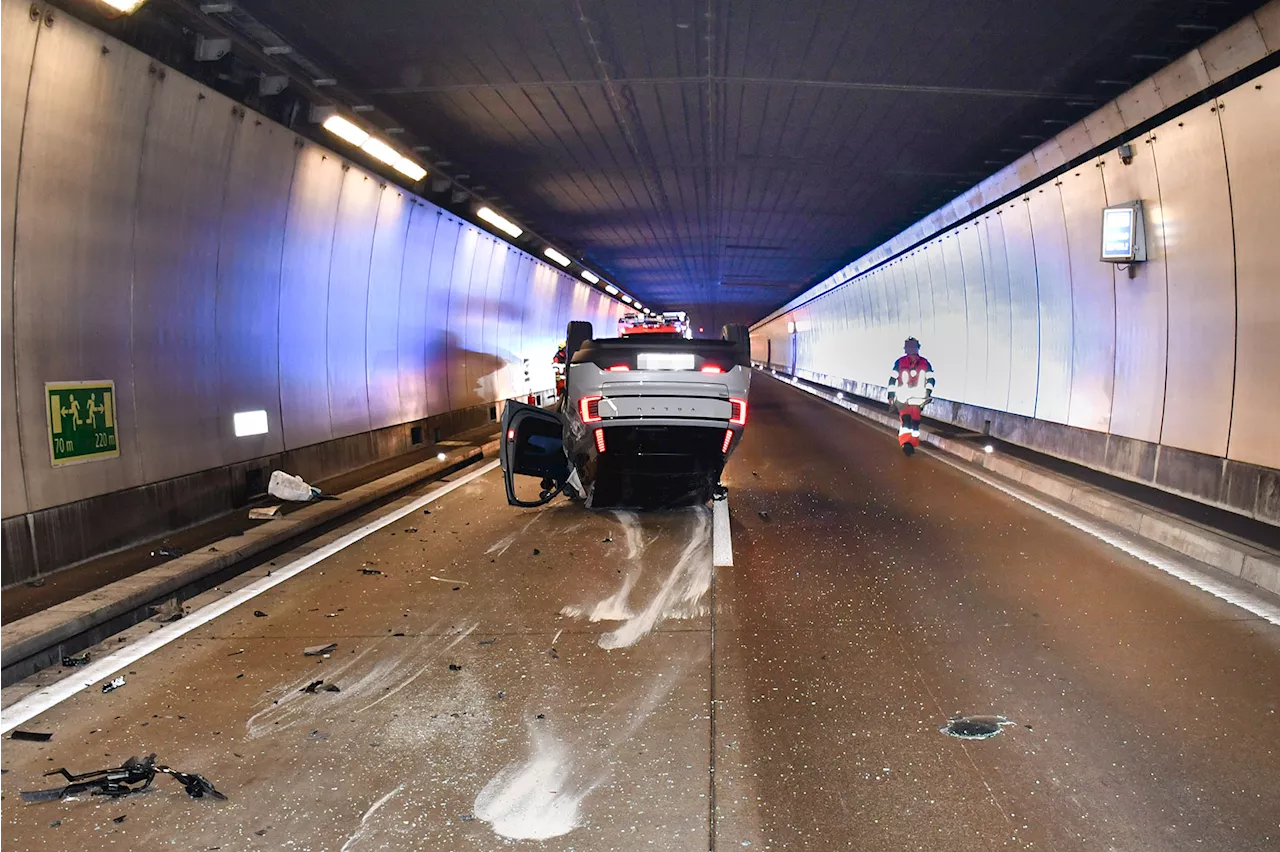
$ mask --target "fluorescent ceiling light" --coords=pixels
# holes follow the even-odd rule
[[[544,255],[561,266],[566,267],[571,263],[571,259],[553,248],[548,247],[544,249]]]
[[[584,269],[581,274],[582,278],[592,284],[598,284],[600,281],[599,277],[597,276],[589,270]]]
[[[407,157],[401,157],[393,166],[395,170],[406,176],[413,182],[417,182],[423,179],[427,175],[427,170]]]
[[[628,295],[623,294],[622,299],[625,303],[630,304],[633,302],[632,298]]]
[[[360,147],[364,151],[385,164],[394,165],[402,156],[398,151],[376,137],[370,136]]]
[[[482,207],[477,210],[477,217],[507,234],[513,238],[517,238],[522,235],[523,230],[506,218],[498,214],[488,207]]]
[[[147,0],[102,0],[105,4],[113,8],[126,14],[131,14],[144,4]]]
[[[618,295],[620,291],[617,287],[611,284],[606,284],[605,290],[611,295]]]
[[[328,131],[353,145],[362,146],[370,137],[367,132],[343,117],[335,114],[330,116],[324,121],[322,126]]]
[[[234,413],[233,420],[235,435],[239,437],[264,434],[268,433],[268,419],[266,410],[254,410]]]

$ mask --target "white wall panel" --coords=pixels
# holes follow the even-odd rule
[[[67,23],[65,16],[58,26],[41,30],[33,64],[16,197],[13,318],[21,442],[29,508],[34,510],[141,483],[141,457],[137,437],[130,343],[130,298],[133,269],[133,234],[142,141],[151,87],[147,59],[102,35]],[[51,469],[44,382],[114,379],[120,457]]]
[[[1221,119],[1228,167],[1232,179],[1230,189],[1234,224],[1238,311],[1237,363],[1232,423],[1228,453],[1229,458],[1280,469],[1280,444],[1276,432],[1280,419],[1280,302],[1280,166],[1276,160],[1280,137],[1280,69],[1271,70],[1252,85],[1247,84],[1222,97]]]
[[[3,516],[7,517],[25,512],[27,505],[18,422],[12,330],[13,320],[13,244],[17,179],[28,86],[37,37],[41,28],[40,21],[31,21],[28,12],[31,4],[18,0],[1,0],[0,5],[0,31],[3,35],[0,57],[0,161],[4,165],[0,174],[0,244],[0,401],[0,451],[5,462],[0,467],[0,504]]]
[[[505,268],[496,316],[496,336],[498,353],[504,362],[498,376],[496,397],[500,399],[523,398],[528,392],[523,378],[521,327],[523,319],[524,302],[527,289],[524,285],[524,280],[528,273],[527,258],[521,253],[513,249],[508,249],[510,257]]]
[[[333,438],[329,414],[329,384],[327,346],[327,315],[330,263],[339,198],[344,176],[341,159],[314,145],[304,145],[297,157],[285,230],[280,282],[279,322],[280,388],[283,432],[286,448],[298,448]]]
[[[541,391],[554,387],[554,379],[552,361],[565,330],[559,326],[559,293],[555,274],[544,264],[534,261],[529,271],[529,292],[527,297],[524,348],[523,357],[527,359],[532,391]]]
[[[934,283],[944,285],[945,289],[935,286],[935,298],[938,302],[937,332],[938,340],[934,345],[944,366],[934,363],[937,380],[937,392],[942,398],[963,401],[967,394],[968,330],[966,326],[966,313],[963,259],[958,235],[949,234],[940,241],[941,256],[943,261],[943,279]]]
[[[232,429],[220,423],[216,338],[215,333],[218,243],[229,153],[235,128],[231,103],[221,98],[207,98],[196,83],[176,73],[154,84],[144,139],[134,228],[132,312],[149,321],[133,323],[132,336],[137,431],[145,481],[157,481],[223,464],[222,444]]]
[[[987,383],[988,353],[986,290],[987,286],[984,264],[985,247],[982,243],[977,227],[973,222],[961,227],[958,234],[964,278],[965,322],[966,341],[964,345],[966,356],[965,390],[963,400],[975,405],[989,405]]]
[[[380,189],[368,280],[365,365],[370,427],[380,429],[411,419],[411,415],[405,414],[400,395],[400,377],[398,335],[402,282],[407,234],[413,205],[403,189],[388,185]]]
[[[1110,419],[1115,357],[1115,302],[1112,264],[1101,261],[1101,212],[1106,203],[1101,171],[1094,160],[1061,176],[1060,185],[1071,265],[1072,307],[1073,324],[1071,390],[1068,417],[1069,425],[1097,431],[1107,431]]]
[[[997,410],[1004,410],[1008,408],[1011,364],[1012,357],[1010,291],[1008,263],[1001,217],[989,213],[976,223],[983,238],[986,288],[988,354],[986,384],[988,405]]]
[[[1109,429],[1113,434],[1158,443],[1163,418],[1166,359],[1168,340],[1168,311],[1161,204],[1154,156],[1148,138],[1133,140],[1133,161],[1127,167],[1113,150],[1104,157],[1103,177],[1109,206],[1139,200],[1144,202],[1147,251],[1147,261],[1134,266],[1134,277],[1130,279],[1128,270],[1113,269],[1116,331],[1113,402]]]
[[[495,374],[501,366],[494,349],[495,344],[491,322],[496,301],[500,296],[502,276],[505,272],[506,244],[495,238],[487,238],[478,245],[468,306],[467,355],[467,382],[473,405],[489,400],[494,391]]]
[[[467,379],[467,337],[470,290],[480,249],[491,239],[488,235],[468,226],[463,226],[458,234],[448,294],[446,363],[448,376],[448,409],[459,409],[471,404],[472,397]]]
[[[336,439],[370,430],[369,401],[367,385],[367,317],[373,241],[381,192],[378,182],[359,170],[349,167],[345,172],[339,199],[330,265],[327,313],[328,392],[332,435]]]
[[[1162,201],[1169,298],[1169,349],[1162,443],[1213,455],[1226,454],[1235,374],[1235,279],[1231,214],[1222,136],[1215,104],[1208,102],[1158,129],[1153,145]]]
[[[400,280],[399,309],[397,313],[397,338],[399,395],[401,415],[406,421],[424,418],[431,412],[428,388],[428,371],[427,350],[428,326],[435,321],[428,313],[428,297],[431,279],[431,270],[437,226],[441,218],[436,208],[419,203],[412,203],[408,212],[408,225]]]
[[[1019,199],[1005,205],[1000,214],[1009,273],[1011,340],[1011,351],[1008,411],[1025,416],[1034,416],[1038,386],[1040,326],[1040,310],[1036,246],[1031,227],[1029,202]]]
[[[1029,206],[1035,250],[1041,322],[1040,328],[1038,388],[1035,414],[1037,418],[1065,424],[1069,414],[1072,362],[1073,318],[1071,302],[1071,271],[1061,196],[1058,188],[1050,184],[1036,190],[1030,196]]]
[[[280,280],[286,218],[297,153],[294,134],[275,124],[251,118],[236,123],[226,178],[218,236],[216,334],[219,422],[223,431],[224,463],[234,463],[284,450],[280,397],[279,328]],[[234,437],[233,418],[237,411],[266,410],[269,430],[266,435]]]
[[[455,268],[458,264],[459,246],[464,229],[459,219],[436,210],[437,223],[432,246],[425,323],[426,357],[426,375],[429,412],[434,415],[450,410],[449,398],[450,362],[455,347],[449,329],[450,307],[454,290]]]

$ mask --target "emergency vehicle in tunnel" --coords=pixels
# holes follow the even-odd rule
[[[507,403],[503,416],[500,456],[509,504],[524,507],[544,505],[563,493],[591,508],[660,508],[705,503],[715,495],[725,463],[739,443],[747,421],[751,364],[748,329],[739,325],[725,326],[720,340],[689,339],[678,329],[594,340],[591,323],[570,322],[566,338],[567,384],[554,411],[514,401]],[[538,478],[538,498],[529,500],[517,496],[516,476]]]

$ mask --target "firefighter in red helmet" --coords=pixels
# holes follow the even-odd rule
[[[913,336],[904,341],[904,355],[894,362],[889,380],[888,393],[890,408],[900,414],[899,442],[905,455],[912,456],[919,445],[921,409],[931,401],[935,382],[934,374],[930,362],[919,354],[920,344]]]

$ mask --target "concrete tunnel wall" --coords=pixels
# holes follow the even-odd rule
[[[52,27],[31,21],[28,2],[3,0],[3,418],[3,501],[6,583],[15,579],[10,561],[38,563],[43,571],[84,555],[48,538],[94,537],[83,517],[63,512],[60,530],[39,528],[49,509],[168,480],[206,489],[208,482],[182,477],[283,454],[307,468],[301,448],[345,444],[337,464],[349,466],[409,449],[408,426],[480,406],[486,421],[490,403],[553,387],[551,360],[569,319],[591,320],[600,334],[612,334],[625,306],[586,284],[148,58],[68,15],[56,13]],[[115,380],[120,457],[55,468],[51,466],[44,382],[94,380]],[[233,412],[266,409],[268,434],[236,438]],[[187,498],[172,488],[137,511],[165,514]],[[91,503],[100,514],[126,503]],[[317,461],[310,475],[338,471]],[[354,436],[374,435],[352,451]]]
[[[928,414],[1054,455],[1280,524],[1280,443],[1275,432],[1280,416],[1280,164],[1280,69],[1274,69],[1133,139],[1133,161],[1125,166],[1114,149],[846,281],[818,285],[819,296],[754,328],[753,359],[809,379],[883,401],[890,367],[907,335],[916,335],[937,373],[938,404]],[[1141,199],[1146,209],[1148,261],[1129,272],[1099,259],[1103,206]]]

